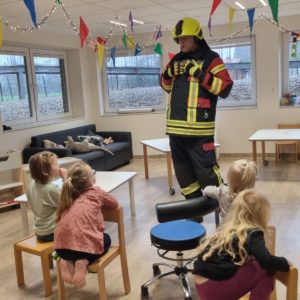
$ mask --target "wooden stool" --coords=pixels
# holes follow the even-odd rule
[[[53,251],[53,242],[39,242],[35,235],[24,238],[14,244],[15,266],[16,270],[17,282],[18,286],[22,286],[25,284],[24,279],[23,263],[22,256],[22,252],[33,254],[41,257],[41,261],[43,277],[44,285],[45,297],[52,295],[52,290],[50,274],[50,269],[53,265],[51,255]]]

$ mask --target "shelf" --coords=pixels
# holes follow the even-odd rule
[[[9,181],[7,182],[1,183],[0,187],[0,191],[2,190],[18,187],[23,186],[23,182],[15,181]]]

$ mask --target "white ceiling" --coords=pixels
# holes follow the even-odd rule
[[[157,25],[162,25],[162,29],[173,27],[179,19],[185,16],[193,17],[199,20],[203,25],[207,26],[212,0],[62,0],[68,14],[77,27],[79,23],[79,16],[82,16],[94,36],[102,35],[105,36],[110,30],[113,25],[108,22],[118,16],[120,22],[127,23],[130,10],[134,19],[142,20],[146,23],[142,25],[134,25],[134,32],[153,32]],[[17,25],[24,27],[32,25],[29,13],[25,5],[23,0],[0,0],[0,12],[4,21],[8,21],[10,25]],[[236,9],[236,11],[233,22],[248,21],[247,12],[237,7],[234,0],[222,0],[221,4],[215,12],[212,19],[212,24],[228,24],[228,7],[230,6]],[[73,28],[69,25],[61,7],[57,4],[57,8],[47,23],[39,30],[59,33],[70,34],[74,34]],[[294,15],[300,15],[300,0],[279,0],[279,23],[280,17]],[[35,0],[36,13],[38,21],[48,14],[55,2],[54,0]],[[256,7],[256,15],[262,13],[272,18],[270,6],[263,7],[259,0],[238,0],[247,8]]]

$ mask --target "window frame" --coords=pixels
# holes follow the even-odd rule
[[[290,54],[289,43],[291,42],[290,37],[290,33],[288,33],[284,32],[283,34],[282,32],[282,49],[283,47],[282,56],[282,72],[281,85],[280,98],[284,98],[284,94],[291,92],[289,90],[289,58]],[[298,107],[298,109],[300,105],[282,105],[280,100],[279,103],[279,107]]]
[[[140,109],[132,108],[113,110],[109,108],[108,81],[106,63],[107,60],[111,59],[111,53],[110,49],[106,50],[104,60],[102,71],[103,72],[99,72],[100,78],[97,82],[102,81],[102,88],[103,92],[102,97],[102,105],[100,102],[100,113],[104,115],[108,115],[119,114],[126,110],[126,114],[132,114],[144,112],[145,113],[151,113],[154,111],[165,111],[166,100],[162,92],[161,97],[161,105],[153,107],[155,110],[146,109],[150,107],[141,107]],[[126,48],[116,48],[116,56],[134,56],[132,49]],[[140,55],[147,55],[158,54],[154,52],[152,47],[146,47]],[[160,55],[160,73],[161,73],[163,61],[163,57]]]
[[[211,49],[215,52],[215,48],[227,48],[231,47],[235,45],[240,45],[240,46],[244,45],[249,44],[250,48],[251,56],[251,64],[250,62],[251,70],[252,93],[252,101],[247,101],[244,105],[238,104],[238,105],[233,102],[230,102],[223,106],[221,103],[222,100],[219,99],[218,104],[218,109],[233,109],[252,108],[256,108],[258,104],[257,101],[257,85],[256,78],[257,80],[256,67],[256,37],[253,33],[250,37],[248,36],[244,36],[232,38],[230,40],[217,42],[213,45],[211,45]],[[226,63],[224,62],[224,63],[226,67]],[[226,98],[223,100],[226,101]]]
[[[6,121],[4,123],[10,126],[14,126],[30,124],[43,124],[44,121],[48,121],[67,118],[72,117],[72,109],[70,93],[70,88],[68,72],[68,67],[67,54],[65,51],[55,50],[49,50],[36,48],[24,47],[3,46],[0,49],[0,54],[15,55],[21,55],[26,57],[26,61],[25,68],[27,73],[28,85],[28,100],[30,108],[31,113],[31,117]],[[66,83],[67,103],[69,111],[66,113],[52,115],[48,116],[44,116],[39,113],[39,103],[37,93],[37,85],[35,73],[34,60],[33,62],[34,55],[45,57],[54,57],[60,59],[61,57],[64,61],[64,71],[65,79]]]

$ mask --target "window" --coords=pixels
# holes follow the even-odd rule
[[[9,125],[13,125],[39,121],[64,117],[70,115],[70,107],[68,97],[66,65],[66,58],[64,52],[39,50],[20,48],[4,47],[0,49],[0,107],[2,115],[2,122]]]
[[[229,73],[234,83],[230,95],[225,99],[219,98],[218,107],[231,107],[252,106],[256,106],[256,97],[255,74],[255,58],[254,54],[255,44],[254,37],[251,37],[251,41],[249,38],[231,39],[229,44],[223,44],[212,47],[212,49],[218,53],[224,62]]]
[[[295,55],[292,55],[293,42],[289,34],[283,34],[283,72],[282,81],[283,85],[282,90],[282,97],[280,100],[280,106],[300,106],[300,52],[299,41],[296,50]]]
[[[107,82],[106,91],[105,112],[117,112],[123,109],[130,111],[131,109],[133,111],[137,109],[161,109],[163,106],[163,102],[162,91],[159,84],[161,60],[160,54],[143,54],[135,56],[131,55],[126,55],[119,50],[115,58],[115,64],[114,66],[112,58],[106,58],[106,78]]]

